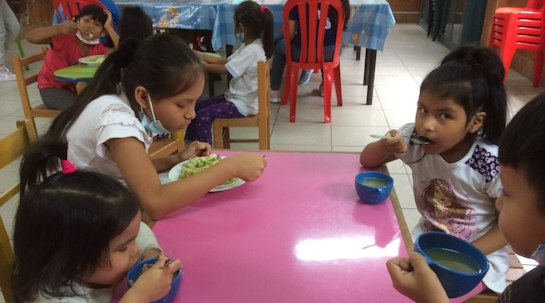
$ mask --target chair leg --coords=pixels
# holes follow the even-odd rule
[[[505,71],[504,83],[505,83],[508,73],[510,65],[511,62],[513,57],[516,50],[515,46],[505,39],[504,40],[501,46],[500,53],[500,57],[503,63]]]
[[[337,99],[337,104],[338,106],[342,106],[342,99],[341,82],[341,78],[340,63],[338,66],[333,69],[334,75],[335,86]]]
[[[534,51],[534,73],[533,86],[535,87],[539,87],[541,79],[542,71],[543,67],[544,55],[545,55],[543,50],[537,50],[539,51]]]
[[[222,128],[220,123],[217,118],[216,120],[213,121],[214,144],[214,148],[217,149],[223,149],[223,141]]]
[[[324,91],[324,123],[330,123],[331,121],[331,96],[332,90],[333,74],[333,70],[330,68],[324,68],[324,77],[323,81]]]
[[[24,51],[21,44],[20,40],[20,36],[17,36],[16,40],[19,50],[21,57],[22,58],[26,57],[25,56]],[[29,68],[28,65],[24,67],[28,72]]]
[[[296,110],[297,94],[298,84],[299,68],[292,68],[291,70],[290,77],[289,82],[290,80],[290,93],[289,91],[290,97],[290,120],[291,122],[295,122]]]
[[[290,86],[291,79],[290,81],[291,71],[291,66],[287,64],[286,67],[284,83],[284,86],[282,96],[281,104],[284,105],[288,104],[288,101],[290,93],[290,89],[291,85]]]

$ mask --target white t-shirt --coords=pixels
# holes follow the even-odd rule
[[[99,173],[110,176],[125,184],[118,167],[111,153],[105,144],[109,139],[134,137],[144,143],[146,151],[147,151],[152,142],[152,138],[148,135],[140,120],[136,117],[125,94],[121,93],[121,95],[106,95],[98,98],[89,103],[67,132],[68,150],[68,159],[78,168],[91,169]]]
[[[228,58],[228,62],[225,66],[228,71],[233,77],[230,83],[230,87],[225,93],[225,98],[234,104],[239,112],[245,116],[256,115],[258,112],[258,71],[257,64],[261,61],[266,61],[266,57],[263,48],[261,39],[257,39],[247,46],[243,43],[239,49]]]
[[[408,137],[404,139],[409,149],[404,153],[395,155],[412,169],[414,195],[417,207],[422,216],[419,223],[414,229],[411,234],[414,241],[418,235],[426,231],[442,231],[456,236],[470,242],[474,241],[489,231],[497,222],[498,218],[495,207],[495,199],[500,196],[502,189],[499,173],[498,146],[487,143],[480,136],[473,144],[468,153],[460,160],[454,163],[448,163],[439,155],[429,155],[425,153],[421,145],[413,144]],[[509,267],[509,259],[508,248],[506,247],[486,256],[491,264],[489,271],[483,280],[487,287],[500,294],[505,288],[506,273]],[[413,123],[402,126],[399,130],[401,136],[416,136],[416,131]]]
[[[109,303],[113,297],[114,286],[100,289],[93,289],[74,283],[73,288],[78,296],[61,298],[49,298],[40,293],[36,299],[31,303]],[[140,262],[142,253],[151,248],[156,248],[161,249],[151,229],[144,223],[140,221],[140,228],[137,236],[136,241],[140,249],[138,256],[138,262]],[[120,282],[124,284],[124,281]],[[68,288],[67,291],[71,291]]]

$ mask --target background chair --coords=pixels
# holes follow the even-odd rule
[[[259,150],[270,150],[270,71],[269,60],[265,62],[258,62],[258,100],[259,104],[258,109],[259,111],[257,115],[240,118],[217,118],[213,120],[214,142],[214,149],[230,148],[230,143],[251,142],[259,142]],[[229,127],[259,127],[259,139],[230,139],[229,131]]]
[[[184,139],[183,130],[180,130],[177,134],[172,134],[172,138],[166,138],[154,140],[148,151],[148,155],[152,158],[162,157],[177,153],[182,151],[185,147]]]
[[[97,0],[53,0],[53,5],[58,18],[61,22],[66,20],[70,18],[76,14],[77,16],[83,7],[89,4],[94,4],[106,9],[104,5]]]
[[[341,1],[323,0],[288,0],[283,9],[283,20],[285,29],[289,29],[289,14],[292,8],[298,6],[301,41],[301,55],[299,62],[292,61],[291,52],[291,43],[288,30],[284,31],[286,52],[286,68],[284,88],[282,99],[282,104],[287,104],[289,97],[290,101],[290,121],[295,122],[299,69],[322,69],[324,74],[323,76],[324,96],[324,122],[328,124],[331,120],[331,95],[332,83],[335,82],[337,98],[337,105],[342,107],[342,100],[339,57],[340,51],[344,20],[342,5]],[[332,62],[324,62],[323,49],[323,43],[327,16],[329,9],[335,9],[339,17],[337,28],[334,57]],[[319,24],[314,20],[318,20],[318,5],[320,5],[320,13]]]
[[[26,148],[31,143],[37,140],[37,134],[31,119],[17,121],[17,130],[6,136],[0,140],[0,170],[21,156]],[[13,251],[11,246],[9,240],[4,223],[0,216],[0,286],[6,303],[16,303],[12,290],[11,283],[11,275],[13,271],[14,261]],[[0,207],[6,203],[18,193],[20,188],[19,184],[16,184],[0,196]]]
[[[545,0],[529,0],[526,8],[504,7],[499,8],[495,11],[494,18],[488,43],[488,47],[495,48],[500,48],[500,56],[504,65],[505,71],[505,76],[504,83],[507,76],[508,70],[516,49],[524,49],[534,51],[534,71],[533,86],[538,88],[541,77],[544,59],[545,45]]]
[[[25,116],[25,118],[30,119],[35,132],[36,128],[34,119],[35,117],[46,118],[54,118],[60,114],[60,110],[54,110],[47,108],[43,103],[35,107],[31,107],[30,101],[28,95],[27,86],[32,83],[37,82],[38,76],[38,72],[25,77],[22,67],[43,60],[48,49],[45,45],[40,53],[39,53],[22,58],[15,54],[12,57],[13,65],[17,80],[18,87]]]

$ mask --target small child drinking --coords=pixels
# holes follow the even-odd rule
[[[185,142],[200,141],[212,144],[212,123],[215,118],[236,118],[258,114],[258,84],[257,65],[259,61],[265,61],[272,56],[273,50],[274,28],[272,12],[267,8],[252,1],[245,1],[236,7],[234,15],[235,26],[234,31],[237,38],[242,44],[240,48],[227,59],[215,57],[195,51],[200,59],[207,62],[205,67],[208,72],[219,74],[231,74],[233,78],[230,83],[229,89],[222,95],[217,96],[198,102],[195,107],[196,115],[195,119],[189,126],[185,135]]]
[[[51,109],[64,109],[73,102],[77,95],[75,84],[55,79],[54,71],[77,64],[79,59],[87,56],[98,55],[103,55],[111,51],[100,42],[99,38],[107,33],[111,39],[116,50],[117,48],[119,37],[112,27],[112,17],[110,12],[94,4],[90,4],[83,7],[78,15],[59,24],[33,30],[27,34],[26,38],[29,42],[37,44],[50,44],[50,49],[45,56],[43,65],[38,76],[38,88],[44,104]]]

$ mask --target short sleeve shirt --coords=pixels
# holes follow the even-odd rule
[[[126,138],[133,137],[140,141],[144,144],[147,151],[152,142],[152,138],[148,134],[142,124],[133,111],[126,96],[123,94],[119,95],[108,95],[102,96],[94,100],[87,106],[67,132],[68,150],[68,158],[76,167],[90,169],[102,174],[108,175],[116,179],[125,184],[118,167],[111,153],[105,143],[110,139],[119,138]]]
[[[226,100],[232,102],[240,113],[245,116],[254,115],[258,113],[258,77],[257,64],[261,61],[266,61],[266,57],[263,48],[261,39],[257,39],[248,45],[242,44],[240,48],[228,58],[228,62],[225,66],[228,71],[233,77],[230,83],[230,87],[225,93]]]
[[[38,89],[57,87],[55,88],[61,88],[76,92],[75,83],[56,80],[54,76],[54,72],[60,69],[68,67],[77,64],[79,59],[86,56],[99,55],[104,55],[109,49],[101,43],[90,46],[90,47],[86,54],[83,54],[78,45],[76,34],[65,35],[61,34],[51,37],[51,41],[50,50],[46,53],[42,67],[38,75]]]
[[[337,24],[331,22],[329,16],[326,21],[326,24],[324,36],[324,46],[334,45],[336,41]],[[294,39],[295,46],[298,48],[301,48],[301,37],[299,21],[299,16],[298,5],[292,8],[289,14],[289,20],[296,21],[296,35]],[[317,29],[319,25],[320,9],[318,9]],[[307,4],[307,16],[309,9]],[[316,33],[316,39],[318,39],[318,33]],[[332,6],[328,9],[333,10]],[[308,19],[307,21],[307,29],[308,27]]]

